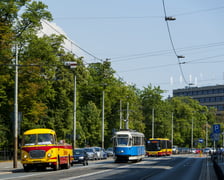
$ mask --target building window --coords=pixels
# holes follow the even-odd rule
[[[211,88],[209,91],[208,89],[208,94],[213,94],[213,90]]]
[[[205,100],[205,102],[210,102],[210,98],[208,97],[206,97]]]
[[[201,95],[202,93],[201,89],[199,92],[198,90],[198,95]]]
[[[214,94],[218,94],[219,93],[218,89],[214,89]]]
[[[224,93],[224,89],[219,89],[219,93]]]
[[[218,105],[217,110],[219,111],[223,111],[224,109],[223,105]]]
[[[215,102],[216,98],[215,97],[211,97],[210,100],[210,102]]]
[[[222,101],[222,99],[219,95],[217,98],[216,96],[216,102],[218,102]]]

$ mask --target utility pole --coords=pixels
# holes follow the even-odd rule
[[[74,108],[73,111],[73,148],[77,147],[76,146],[76,76],[74,71],[74,92],[73,105],[74,103],[73,108]],[[71,69],[76,68],[77,64],[76,62],[71,61],[68,61],[64,62],[65,67],[66,66],[69,66]]]
[[[120,129],[122,129],[122,100],[120,100]]]
[[[74,117],[73,126],[73,144],[74,142],[73,147],[74,149],[76,146],[76,75],[74,75],[74,110],[73,114],[74,112],[73,119]]]
[[[103,90],[102,97],[102,148],[104,148],[104,92]]]
[[[173,113],[172,111],[171,124],[171,147],[173,147]]]
[[[129,103],[127,101],[127,111],[126,124],[126,129],[129,129]]]
[[[154,138],[154,107],[152,110],[152,138]]]
[[[206,147],[208,147],[208,122],[206,122]]]
[[[17,168],[17,162],[18,156],[17,158],[18,146],[18,46],[16,43],[16,49],[15,66],[15,82],[14,99],[14,150],[13,163],[13,167],[16,168]]]
[[[191,136],[191,149],[193,149],[193,116],[192,118],[192,125],[191,129],[192,127]]]

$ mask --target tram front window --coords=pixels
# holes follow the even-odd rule
[[[117,146],[127,146],[128,144],[128,136],[126,135],[118,135],[117,138]]]

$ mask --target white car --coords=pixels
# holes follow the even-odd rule
[[[97,154],[97,159],[103,159],[104,157],[103,152],[101,147],[93,147],[95,150]]]
[[[178,146],[173,146],[172,149],[172,153],[174,154],[178,154]]]
[[[196,153],[196,149],[194,148],[192,148],[191,151],[191,153],[195,154]]]

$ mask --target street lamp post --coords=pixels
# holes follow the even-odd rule
[[[18,146],[18,46],[16,43],[16,50],[15,67],[15,87],[14,94],[15,92],[14,96],[15,100],[14,98],[14,150],[13,163],[13,167],[16,168],[17,168],[17,160],[18,156],[17,158]]]
[[[127,102],[127,109],[126,120],[126,124],[125,128],[128,129],[129,129],[129,102]]]
[[[73,128],[73,140],[74,144],[73,146],[75,149],[76,145],[76,75],[74,75],[74,112],[73,119],[74,117]]]
[[[206,147],[208,147],[208,143],[207,145],[208,141],[208,122],[206,120]]]
[[[154,138],[154,107],[152,110],[152,138]]]
[[[194,128],[193,123],[193,116],[192,119],[192,125],[191,129],[192,127],[191,134],[191,149],[193,149],[193,126]]]
[[[74,100],[73,104],[74,102],[73,109],[74,107],[73,112],[73,148],[77,147],[76,146],[76,76],[74,72],[74,97],[73,102]],[[72,61],[68,61],[64,63],[65,66],[69,66],[71,68],[76,68],[77,64],[77,63]]]
[[[120,100],[120,129],[122,129],[122,100]]]
[[[103,90],[102,97],[103,95],[102,100],[102,148],[104,148],[104,92]]]
[[[171,147],[173,147],[173,113],[172,111],[171,124]]]

